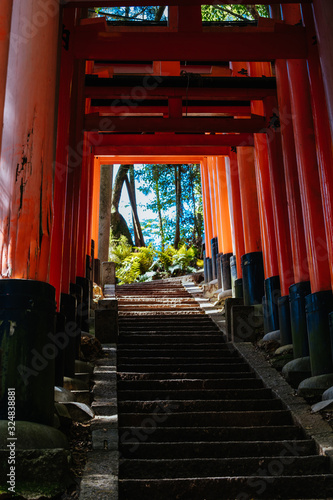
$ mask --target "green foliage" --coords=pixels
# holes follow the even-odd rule
[[[205,21],[242,21],[252,20],[258,16],[265,17],[269,17],[268,7],[263,5],[248,6],[246,5],[202,5],[202,19]]]
[[[128,247],[128,243],[124,255],[127,254],[123,260],[116,262],[116,275],[120,282],[120,284],[131,283],[137,281],[141,275],[145,274],[151,267],[153,263],[155,254],[155,251],[151,243],[148,247],[139,247],[141,248],[134,247],[134,252],[130,246],[130,251],[131,252],[127,253]],[[120,245],[123,246],[123,241]]]
[[[163,232],[163,242],[166,247],[172,244],[175,236],[176,210],[175,170],[173,165],[144,165],[135,168],[135,172],[138,188],[145,196],[149,196],[150,200],[146,205],[146,209],[156,213],[160,212],[161,220],[155,219],[146,219],[142,224],[142,228],[146,242],[156,242],[156,238],[161,241],[161,223]],[[194,245],[199,248],[201,244],[201,239],[203,232],[203,214],[201,188],[200,168],[196,165],[181,165],[181,201],[180,238],[180,244]]]
[[[110,248],[109,257],[110,261],[115,262],[116,266],[121,265],[124,260],[131,254],[132,250],[132,246],[128,242],[127,238],[125,236],[121,235],[119,239],[114,238],[111,234],[110,241]]]
[[[156,251],[151,243],[148,247],[136,247],[132,248],[128,243],[126,239],[122,236],[118,241],[113,240],[113,247],[109,257],[116,263],[116,274],[119,284],[127,284],[135,282],[151,281],[157,279],[187,274],[195,271],[203,262],[197,260],[197,250],[193,247],[187,248],[183,244],[177,251],[174,247],[170,246],[163,251]]]

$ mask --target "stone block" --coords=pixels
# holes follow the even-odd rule
[[[231,315],[232,307],[236,305],[241,306],[239,305],[243,305],[243,299],[235,298],[226,298],[225,303],[225,318],[226,332],[228,340],[231,340],[231,332],[232,334],[231,327]]]
[[[298,358],[293,360],[289,362],[284,366],[282,370],[282,374],[286,380],[293,388],[297,388],[302,381],[311,377],[310,357],[304,357],[302,358]]]
[[[101,310],[107,310],[118,311],[118,300],[114,298],[106,298],[104,299],[100,299],[98,302],[98,309]]]
[[[106,285],[115,285],[116,283],[115,268],[115,263],[113,262],[103,262],[101,268],[101,282],[102,288]]]
[[[250,306],[234,305],[231,310],[231,333],[233,342],[255,342],[264,335],[264,324],[262,310],[262,306],[258,305]]]
[[[103,344],[118,343],[118,310],[106,309],[99,309],[95,311],[95,335],[98,340]]]

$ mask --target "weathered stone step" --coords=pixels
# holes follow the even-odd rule
[[[283,407],[281,400],[277,399],[259,400],[226,400],[222,401],[214,400],[202,400],[198,399],[191,401],[190,400],[184,401],[177,399],[176,400],[172,394],[169,400],[164,400],[142,401],[143,400],[130,401],[118,399],[118,408],[121,413],[139,413],[152,412],[158,407],[163,407],[164,411],[168,411],[170,406],[172,412],[176,406],[177,408],[177,412],[183,412],[224,411],[258,411],[281,410]]]
[[[125,311],[129,310],[131,311],[138,312],[148,310],[146,311],[156,310],[161,311],[165,310],[174,311],[191,309],[192,308],[197,309],[197,303],[185,303],[185,304],[181,302],[176,304],[174,303],[163,303],[165,302],[158,304],[153,303],[149,304],[140,303],[132,304],[134,303],[129,304],[125,304],[119,303],[118,306],[118,311]]]
[[[262,380],[256,378],[254,379],[219,379],[215,380],[201,379],[194,380],[178,379],[174,380],[174,379],[155,381],[144,381],[140,380],[136,381],[126,381],[118,380],[118,390],[124,390],[128,389],[133,390],[149,390],[153,389],[162,390],[173,390],[184,389],[188,390],[197,389],[201,390],[206,389],[243,389],[247,388],[249,389],[262,388],[263,384]]]
[[[153,329],[150,327],[143,328],[139,327],[131,326],[131,328],[121,330],[123,336],[125,333],[126,335],[141,334],[152,335],[157,334],[161,335],[162,334],[167,335],[192,334],[202,335],[204,339],[206,335],[216,334],[220,330],[210,327],[206,329],[203,334],[201,329],[197,326],[180,328],[175,326],[165,325],[161,325]]]
[[[159,343],[150,344],[148,343],[143,346],[142,343],[136,344],[126,344],[118,343],[118,353],[122,353],[126,351],[137,352],[141,351],[149,353],[152,351],[165,352],[170,351],[170,354],[180,352],[188,353],[190,356],[192,351],[193,353],[211,351],[217,353],[221,352],[223,356],[234,355],[239,356],[237,352],[233,350],[233,347],[229,344],[224,343],[221,338],[221,342],[217,343],[208,343],[202,342],[190,344],[186,343],[172,343],[168,344],[164,343],[157,344]]]
[[[191,372],[183,372],[181,371],[172,373],[168,372],[162,372],[156,371],[148,373],[146,372],[140,372],[134,369],[133,371],[123,372],[123,371],[118,374],[118,380],[134,380],[132,381],[145,380],[158,381],[176,379],[200,380],[207,379],[213,380],[220,379],[254,379],[255,377],[252,372],[231,372],[233,373],[228,372],[224,373],[218,372],[213,372],[209,373],[205,372],[199,372],[195,371]]]
[[[320,456],[293,456],[286,458],[283,456],[270,456],[267,457],[217,458],[219,459],[203,458],[179,459],[178,457],[173,459],[144,459],[124,460],[120,462],[120,468],[119,472],[120,478],[125,477],[129,479],[188,478],[207,477],[257,475],[259,470],[267,473],[272,476],[308,475],[316,475],[330,472],[329,467],[329,461],[328,457]]]
[[[315,445],[312,440],[292,441],[268,441],[236,442],[228,441],[227,443],[215,441],[213,442],[185,442],[163,443],[150,443],[142,442],[138,444],[137,439],[129,439],[119,445],[122,457],[127,458],[142,458],[159,459],[185,458],[189,459],[194,458],[226,458],[249,457],[263,457],[269,455],[283,457],[291,457],[313,455],[316,453]]]
[[[134,390],[118,390],[118,400],[136,401],[139,400],[147,401],[152,400],[165,400],[169,397],[176,397],[176,399],[185,400],[192,400],[197,399],[201,400],[205,399],[210,400],[228,400],[232,399],[236,400],[261,399],[268,399],[272,397],[272,393],[270,389],[263,388],[261,389],[255,389],[213,390],[175,390],[171,392],[167,390]]]
[[[250,368],[247,364],[233,364],[217,363],[198,363],[192,364],[188,363],[176,364],[162,364],[158,365],[154,364],[141,364],[136,366],[118,363],[118,372],[126,372],[135,371],[136,373],[145,372],[159,372],[163,373],[174,372],[172,373],[181,372],[195,372],[220,373],[245,372],[249,372]]]
[[[136,479],[120,479],[119,484],[119,500],[156,500],[196,500],[251,499],[255,498],[275,500],[280,499],[314,499],[333,498],[333,475],[317,475],[297,476],[265,476],[255,475],[253,476],[219,477],[188,479],[158,479],[154,480]]]
[[[148,348],[133,348],[129,346],[122,346],[120,349],[118,346],[118,358],[126,358],[131,359],[135,358],[138,360],[145,357],[156,358],[172,358],[176,357],[189,359],[190,358],[205,357],[214,358],[242,360],[239,354],[235,351],[224,349],[214,349],[202,347],[203,348],[183,349],[171,349],[166,346],[161,346],[161,348],[152,347]]]
[[[195,426],[231,426],[272,425],[288,425],[292,424],[291,413],[285,410],[259,411],[241,411],[219,412],[192,412],[178,413],[176,408],[172,413],[170,408],[167,413],[161,409],[160,413],[156,408],[153,413],[146,412],[145,417],[151,419],[158,427],[162,423],[167,424],[168,427]],[[141,426],[143,415],[139,413],[127,413],[125,414],[119,414],[119,426]]]
[[[171,363],[175,363],[175,356],[165,356],[162,354],[155,356],[151,356],[151,353],[146,352],[146,356],[143,355],[137,358],[137,353],[135,353],[135,356],[125,355],[121,352],[118,356],[118,362],[124,364],[133,365],[150,364],[165,365],[167,366]],[[219,363],[232,364],[238,366],[247,364],[241,358],[236,356],[234,357],[224,357],[220,354],[216,354],[216,356],[212,357],[209,355],[203,356],[202,352],[186,357],[177,356],[177,363],[181,364],[182,363],[188,364],[190,360],[192,364],[199,363],[206,363],[210,361],[215,364],[215,363]]]
[[[178,343],[182,344],[186,343],[191,344],[197,344],[204,341],[206,345],[210,343],[214,344],[219,342],[219,340],[222,340],[222,334],[210,335],[197,334],[189,335],[174,335],[170,336],[162,335],[146,335],[142,334],[128,335],[120,333],[120,340],[122,344],[153,344],[153,343],[166,345]]]
[[[198,324],[206,326],[208,325],[215,326],[213,322],[205,315],[199,314],[198,316],[194,315],[189,318],[188,316],[177,315],[175,316],[169,316],[167,322],[174,325],[185,326],[189,323],[191,324]],[[151,317],[146,320],[140,317],[136,319],[132,317],[126,318],[127,317],[122,317],[119,322],[121,327],[129,325],[137,325],[141,326],[150,325],[156,325],[158,326],[161,322],[155,318]]]
[[[182,442],[193,442],[216,441],[220,442],[237,441],[272,441],[295,440],[304,439],[304,434],[302,429],[294,425],[264,426],[238,427],[199,427],[168,427],[166,422],[166,427],[154,427],[148,422],[144,422],[145,427],[137,427],[133,426],[129,427],[123,426],[119,428],[121,442],[125,442],[129,439],[136,438],[141,441],[165,443],[170,442],[175,442],[181,437]],[[152,428],[155,428],[153,433]]]

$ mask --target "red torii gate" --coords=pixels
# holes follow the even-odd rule
[[[5,15],[0,18],[1,35],[0,68],[7,79],[0,87],[1,159],[0,179],[1,187],[1,276],[12,281],[26,279],[55,286],[58,310],[74,284],[87,285],[86,260],[91,251],[92,213],[97,210],[93,195],[96,184],[96,157],[125,161],[159,160],[201,162],[202,168],[206,242],[206,265],[212,257],[211,239],[218,237],[218,253],[233,252],[237,261],[237,278],[242,279],[247,304],[258,302],[263,291],[263,282],[255,277],[250,259],[265,272],[266,285],[273,277],[280,281],[282,295],[281,312],[289,304],[288,293],[300,296],[306,288],[312,375],[333,372],[328,316],[332,309],[333,257],[333,157],[332,153],[333,91],[332,34],[328,20],[333,13],[333,4],[328,0],[304,0],[296,4],[291,0],[261,0],[262,5],[281,6],[283,19],[260,19],[257,25],[230,27],[203,25],[201,19],[201,3],[212,4],[213,0],[158,0],[123,0],[122,5],[169,5],[169,24],[161,26],[109,26],[104,19],[87,19],[86,8],[119,5],[117,0],[68,0],[59,7],[58,2],[4,0]],[[297,346],[299,326],[290,308],[293,342]],[[247,78],[238,78],[237,63],[247,71]],[[219,197],[228,195],[229,213]],[[251,295],[249,286],[258,284],[256,296]],[[270,76],[273,61],[277,76]],[[61,54],[59,70],[57,64],[59,47]],[[216,217],[214,198],[220,210]],[[57,31],[62,23],[64,27],[62,34]],[[270,327],[278,325],[276,316]],[[306,347],[297,354],[306,354]]]

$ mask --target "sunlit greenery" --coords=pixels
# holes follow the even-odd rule
[[[116,276],[119,284],[127,284],[135,282],[150,281],[157,279],[184,275],[195,271],[203,266],[203,261],[197,258],[198,250],[193,247],[187,248],[184,244],[177,250],[171,246],[162,251],[156,250],[151,243],[146,247],[132,247],[124,236],[120,236],[119,240],[112,242],[110,254],[110,260],[116,263]]]

